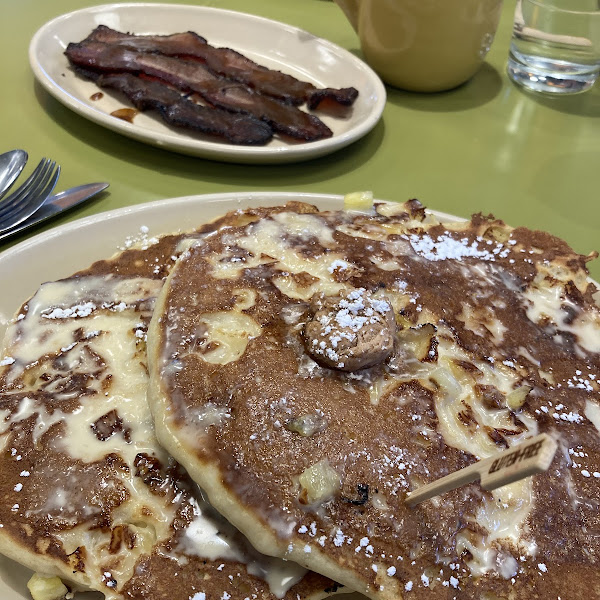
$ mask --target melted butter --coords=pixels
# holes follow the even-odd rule
[[[33,426],[32,435],[34,444],[38,443],[41,436],[49,430],[51,426],[64,420],[65,414],[59,410],[55,410],[51,415],[47,412],[42,404],[27,396],[25,396],[19,403],[17,411],[9,418],[10,412],[0,428],[0,435],[9,431],[11,424],[20,422],[28,419],[35,415],[36,420]]]
[[[462,266],[465,272],[465,277],[472,280],[477,281],[479,286],[483,282],[492,287],[497,284],[490,272],[491,266],[486,263],[473,263],[475,264],[464,265]]]
[[[394,388],[398,386],[400,383],[397,378],[387,377],[381,377],[372,382],[369,386],[368,391],[371,404],[375,406],[379,404],[380,398],[392,392]]]
[[[450,362],[454,360],[471,360],[462,350],[442,336],[438,348],[438,367],[428,375],[439,387],[435,395],[435,407],[438,420],[438,430],[442,435],[446,444],[472,454],[481,460],[498,453],[498,447],[487,434],[486,428],[515,430],[509,408],[495,409],[486,407],[472,389],[476,381],[465,374],[460,381]],[[530,478],[493,491],[492,498],[483,497],[476,515],[476,521],[487,533],[483,535],[457,535],[457,548],[460,555],[461,548],[471,551],[472,558],[468,564],[473,576],[494,572],[507,579],[516,574],[516,561],[509,553],[497,550],[494,541],[507,541],[521,553],[530,554],[535,552],[535,544],[526,540],[526,523],[534,503],[532,482]],[[506,369],[493,367],[479,360],[476,365],[481,373],[476,382],[483,385],[493,385],[506,395],[519,383],[517,374]],[[537,434],[537,421],[521,412],[518,417],[527,427],[519,434],[505,437],[510,446],[519,443],[526,438]],[[458,415],[470,406],[472,422],[468,426]]]
[[[230,251],[225,251],[224,254],[211,256],[206,258],[207,262],[212,266],[211,276],[217,279],[236,279],[240,277],[244,269],[251,269],[262,265],[271,263],[272,259],[268,257],[263,257],[259,254],[250,257],[246,257],[242,260],[232,256]]]
[[[509,409],[492,409],[485,406],[477,397],[472,387],[476,383],[474,379],[469,383],[463,384],[454,375],[450,364],[451,360],[471,360],[469,356],[457,346],[442,339],[438,347],[439,358],[438,362],[439,368],[430,374],[430,378],[434,380],[440,388],[436,395],[435,405],[438,418],[438,429],[447,444],[473,454],[480,459],[489,457],[498,451],[498,447],[486,433],[485,427],[514,430],[514,426]],[[517,374],[505,369],[495,369],[483,362],[477,362],[477,366],[482,374],[477,383],[484,385],[493,385],[506,395],[520,382]],[[527,425],[527,429],[520,434],[508,436],[507,441],[511,444],[520,443],[523,439],[537,434],[537,426],[535,421],[522,414],[518,415]],[[461,420],[460,413],[465,410],[467,404],[471,407],[477,426],[473,431]]]
[[[380,269],[384,271],[392,271],[399,270],[399,267],[397,261],[390,259],[386,259],[376,256],[370,256],[369,260],[376,266]]]
[[[162,283],[151,280],[139,279],[122,280],[98,277],[79,278],[76,282],[56,282],[44,284],[28,303],[27,318],[20,320],[13,324],[7,333],[8,347],[7,351],[20,366],[31,363],[44,355],[54,353],[59,349],[68,347],[73,341],[73,328],[57,326],[62,321],[82,322],[88,316],[106,306],[116,313],[139,302],[155,297]],[[13,365],[10,373],[13,377],[21,374],[22,370]]]
[[[487,330],[491,333],[495,344],[499,346],[503,342],[505,332],[507,331],[507,327],[497,318],[490,318],[485,322],[485,326]]]
[[[203,512],[198,502],[194,501],[194,519],[186,529],[179,543],[178,552],[190,556],[199,556],[213,561],[220,560],[228,560],[241,562],[243,558],[242,553],[235,543],[227,537],[227,533],[231,526],[222,527],[218,521],[209,521],[203,516]]]
[[[404,374],[394,373],[395,382],[403,378],[421,380],[423,385],[431,389],[434,381],[435,396],[434,400],[438,423],[438,430],[447,445],[462,450],[482,459],[498,453],[498,447],[488,434],[488,428],[516,430],[509,408],[488,408],[474,391],[475,384],[493,386],[506,395],[522,383],[517,373],[499,364],[494,366],[484,361],[476,361],[465,351],[451,341],[451,333],[439,322],[436,333],[439,342],[437,363],[425,363],[417,361],[417,368]],[[498,573],[501,577],[510,578],[516,573],[517,564],[515,558],[509,553],[498,549],[496,542],[504,542],[517,549],[520,554],[535,554],[536,544],[528,539],[527,519],[533,507],[534,497],[531,479],[526,479],[494,491],[491,498],[484,495],[474,519],[486,534],[468,532],[457,536],[458,554],[463,550],[471,551],[472,559],[468,562],[472,575],[477,576],[490,572]],[[517,444],[538,432],[536,420],[524,413],[519,413],[519,418],[525,425],[523,431],[505,438],[509,444]],[[381,380],[373,383],[370,389],[371,402],[377,403],[382,395],[388,393],[385,382]],[[461,361],[474,362],[478,369],[477,379],[455,365]],[[469,409],[471,422],[465,423],[459,415]]]
[[[175,554],[194,555],[214,561],[221,560],[229,560],[245,563],[249,574],[259,577],[268,583],[271,592],[278,598],[283,598],[288,590],[303,578],[307,570],[294,563],[271,557],[261,555],[249,546],[243,549],[239,542],[239,534],[230,523],[218,514],[214,508],[204,502],[199,502],[193,501],[195,518],[182,536]]]
[[[249,228],[249,234],[238,241],[238,245],[256,255],[263,253],[274,259],[278,262],[277,269],[285,272],[296,273],[305,272],[312,276],[320,279],[332,281],[331,267],[335,260],[342,260],[344,256],[334,253],[327,253],[314,258],[307,258],[295,251],[293,246],[285,242],[285,237],[303,231],[302,225],[306,225],[303,218],[300,224],[296,224],[292,214],[285,213],[281,215],[275,215],[280,217],[279,222],[267,220],[260,221]],[[317,237],[321,246],[326,247],[333,242],[331,229],[318,219],[315,224],[316,229],[312,237]],[[298,217],[307,217],[311,215],[294,215]]]
[[[463,302],[461,314],[457,318],[463,322],[465,329],[469,330],[481,337],[486,337],[490,334],[495,345],[500,346],[503,340],[507,327],[497,318],[489,307],[483,308],[475,308],[469,304]]]
[[[359,224],[343,224],[337,227],[337,230],[351,237],[369,239],[384,242],[384,248],[394,256],[400,256],[410,253],[410,246],[406,240],[389,240],[389,235],[397,235],[404,234],[409,230],[415,228],[421,228],[423,224],[420,220],[409,219],[400,223],[381,223],[364,221]],[[376,212],[381,212],[379,206]]]
[[[265,557],[259,561],[252,561],[247,566],[249,573],[262,579],[268,583],[271,592],[278,598],[283,598],[289,589],[301,581],[308,571],[296,563],[283,561],[279,559],[269,557]]]
[[[595,427],[600,436],[600,405],[596,400],[587,399],[586,402],[584,413],[586,417]]]
[[[590,310],[582,312],[578,306],[569,300],[562,285],[557,284],[551,285],[544,280],[545,285],[530,286],[523,294],[529,305],[526,312],[529,319],[535,323],[540,323],[543,319],[548,318],[555,324],[559,331],[565,331],[576,335],[577,341],[581,347],[590,352],[600,353],[600,315],[597,310]],[[573,311],[578,315],[571,323],[564,322],[569,315],[564,307]]]
[[[326,295],[335,295],[340,293],[348,287],[338,283],[326,281],[320,279],[308,286],[302,286],[287,275],[283,275],[278,277],[273,277],[272,281],[281,293],[291,298],[306,301],[310,300],[315,293],[322,293]]]
[[[509,579],[518,573],[518,564],[515,558],[510,554],[504,551],[500,551],[496,548],[485,544],[480,536],[468,535],[460,533],[456,537],[456,550],[459,555],[465,551],[469,552],[471,556],[470,560],[466,561],[471,573],[475,577],[481,576],[491,572],[496,573],[505,579]]]
[[[262,220],[247,227],[248,234],[238,239],[231,240],[231,247],[239,247],[247,251],[250,255],[242,257],[235,257],[236,249],[228,249],[222,255],[206,258],[212,268],[211,275],[216,278],[239,278],[244,269],[252,269],[264,264],[272,264],[281,274],[273,277],[273,283],[281,292],[291,298],[303,300],[308,300],[316,293],[336,295],[349,286],[334,281],[333,274],[335,261],[343,261],[343,256],[333,253],[325,253],[317,257],[307,258],[296,251],[293,246],[299,240],[308,242],[316,238],[321,246],[328,247],[334,244],[333,231],[324,220],[313,215],[305,215],[293,213],[274,214],[272,219]],[[309,285],[302,285],[289,274],[305,273],[316,279]],[[289,244],[285,241],[290,235],[294,237]]]
[[[244,269],[271,263],[275,260],[280,263],[279,268],[295,273],[307,271],[312,275],[318,275],[314,270],[325,274],[335,257],[324,256],[314,261],[309,260],[308,269],[306,259],[296,253],[291,246],[281,242],[285,238],[291,236],[306,242],[316,238],[321,245],[325,247],[334,245],[333,231],[324,220],[313,215],[305,215],[293,213],[279,213],[270,218],[251,224],[247,229],[247,235],[230,241],[232,246],[237,246],[251,253],[250,256],[236,257],[234,249],[227,249],[223,255],[206,258],[213,268],[212,275],[216,278],[238,278]],[[314,269],[310,269],[310,264],[314,264]]]
[[[198,320],[199,325],[203,325],[206,330],[199,334],[203,341],[204,350],[198,354],[203,360],[212,364],[226,364],[237,360],[243,355],[250,340],[261,335],[262,331],[260,325],[249,316],[235,311],[221,311],[213,313],[206,313],[200,316]]]
[[[281,226],[284,235],[294,235],[306,241],[316,237],[321,245],[326,247],[335,245],[333,234],[333,230],[322,217],[311,214],[301,214],[293,212],[283,212],[272,215],[272,220]],[[268,221],[264,221],[261,223],[268,223]]]
[[[29,361],[41,363],[47,375],[68,377],[98,371],[100,365],[89,360],[90,353],[101,358],[103,371],[112,376],[102,401],[98,402],[99,382],[93,378],[93,388],[97,394],[80,396],[81,406],[69,414],[56,409],[50,414],[43,404],[25,397],[10,421],[14,423],[36,414],[33,436],[34,443],[56,423],[62,423],[66,433],[52,442],[55,448],[74,459],[89,463],[103,460],[108,453],[117,453],[130,468],[129,474],[122,474],[121,480],[129,490],[132,500],[119,506],[112,514],[114,525],[123,524],[139,530],[133,523],[149,520],[152,525],[136,532],[136,543],[139,550],[171,536],[170,524],[175,517],[176,504],[167,504],[150,490],[135,473],[134,461],[138,452],[146,452],[165,462],[168,458],[155,441],[152,419],[146,400],[147,375],[137,347],[139,339],[134,332],[139,326],[140,314],[135,308],[140,300],[148,300],[156,293],[160,284],[151,280],[103,280],[99,277],[45,284],[29,303],[29,310],[25,317],[15,324],[17,331],[11,353],[16,358],[14,376],[21,374]],[[88,573],[108,567],[116,581],[126,581],[132,574],[137,555],[124,546],[116,553],[110,551],[110,533],[90,532],[85,525],[78,525],[76,515],[78,510],[88,517],[100,508],[83,505],[76,471],[56,475],[58,484],[34,512],[45,514],[56,514],[71,522],[72,529],[57,534],[67,552],[72,552],[84,542],[90,551],[86,563]],[[117,409],[119,416],[128,427],[130,439],[128,444],[121,432],[116,432],[106,441],[99,440],[92,427],[93,423],[112,409]],[[44,360],[45,355],[51,356],[59,351],[63,371],[53,372],[53,360]],[[142,505],[152,512],[151,518],[140,513]],[[106,489],[110,482],[98,482]]]
[[[533,478],[526,478],[508,485],[503,486],[491,492],[493,499],[485,497],[477,512],[477,523],[485,528],[489,532],[485,543],[489,544],[497,540],[509,540],[517,547],[521,547],[529,555],[536,546],[523,541],[523,528],[534,501],[533,492]]]
[[[247,310],[251,308],[256,304],[256,300],[257,294],[255,290],[243,288],[238,289],[234,289],[233,293],[235,300],[235,304],[234,308],[239,311]]]

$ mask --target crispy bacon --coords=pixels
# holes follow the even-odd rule
[[[310,83],[301,81],[290,75],[270,69],[258,64],[236,51],[228,48],[219,48],[212,46],[202,37],[193,32],[187,32],[164,36],[156,35],[134,35],[122,33],[100,24],[85,40],[120,45],[143,52],[158,52],[164,55],[199,59],[213,73],[244,84],[264,94],[278,98],[292,104],[297,105],[307,102],[309,108],[314,109],[325,99],[330,99],[344,106],[351,106],[358,95],[358,91],[353,87],[339,89],[329,88],[319,89]]]
[[[72,64],[89,70],[112,73],[117,72],[142,73],[162,80],[186,93],[195,92],[211,105],[237,113],[249,114],[267,123],[276,131],[294,138],[310,141],[326,138],[332,135],[331,130],[318,118],[268,96],[265,96],[246,86],[214,75],[199,62],[132,50],[125,47],[97,42],[84,42],[77,44],[69,44],[65,53]]]
[[[165,122],[171,125],[182,127],[225,138],[231,143],[243,145],[261,145],[266,143],[273,137],[273,132],[267,124],[249,115],[234,114],[216,108],[201,106],[183,96],[163,83],[128,73],[99,74],[94,72],[80,71],[84,75],[94,80],[99,87],[117,90],[127,96],[136,108],[142,111],[155,110],[159,112]]]

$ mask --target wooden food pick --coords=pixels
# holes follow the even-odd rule
[[[549,468],[557,448],[557,442],[547,434],[540,434],[527,440],[496,455],[480,461],[421,487],[409,494],[405,500],[410,507],[438,495],[479,479],[482,487],[486,490],[492,490],[531,475],[545,471]]]

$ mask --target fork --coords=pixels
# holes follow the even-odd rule
[[[60,173],[60,166],[50,159],[43,158],[26,181],[13,193],[0,202],[0,233],[6,231],[22,222],[39,209],[53,190],[58,180]]]

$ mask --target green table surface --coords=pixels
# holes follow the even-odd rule
[[[526,94],[508,80],[505,69],[511,31],[514,2],[506,2],[497,36],[483,68],[468,83],[453,91],[431,95],[410,93],[387,87],[388,97],[382,120],[368,135],[348,147],[323,158],[290,165],[237,165],[184,156],[137,142],[85,120],[62,105],[37,84],[28,63],[28,45],[37,28],[60,14],[102,2],[86,0],[12,0],[4,2],[0,43],[2,90],[0,97],[0,152],[16,147],[27,149],[32,164],[44,156],[51,156],[63,166],[59,189],[91,181],[110,181],[109,193],[31,232],[29,236],[70,220],[132,204],[186,195],[257,190],[288,191],[343,194],[355,190],[372,190],[376,198],[403,201],[416,196],[428,207],[466,217],[475,212],[493,213],[510,224],[547,230],[567,240],[576,251],[585,254],[599,248],[600,204],[597,197],[600,189],[600,86],[576,97],[550,98]],[[256,14],[291,24],[331,41],[361,56],[357,37],[337,6],[326,0],[217,0],[191,2]],[[589,264],[592,277],[600,280],[600,259]],[[0,251],[26,238],[22,235],[0,245]]]

